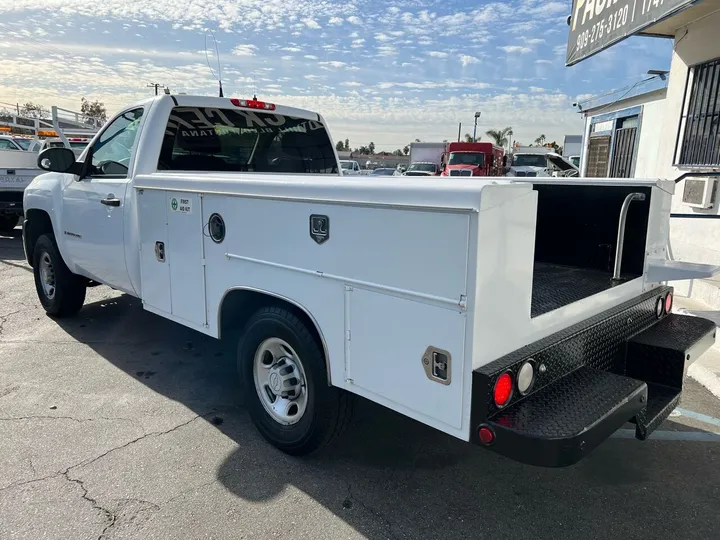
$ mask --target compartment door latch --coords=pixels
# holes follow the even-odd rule
[[[422,362],[426,375],[429,379],[444,385],[450,385],[451,381],[451,356],[448,351],[437,348],[433,346],[429,346],[423,355]]]

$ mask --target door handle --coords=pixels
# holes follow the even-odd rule
[[[119,207],[122,201],[118,198],[110,197],[105,197],[107,198],[101,200],[100,202],[105,205],[108,206]]]

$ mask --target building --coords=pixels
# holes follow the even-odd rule
[[[600,97],[596,103],[586,103],[583,111],[587,119],[582,162],[584,172],[589,176],[606,174],[612,176],[655,177],[678,180],[672,204],[668,251],[672,259],[720,265],[720,190],[716,188],[720,179],[712,174],[720,172],[720,10],[720,0],[673,0],[652,6],[636,13],[631,1],[628,5],[632,18],[624,28],[587,47],[581,37],[595,21],[585,0],[574,0],[567,63],[571,65],[633,34],[672,39],[674,43],[669,73],[650,77],[622,97]],[[720,310],[720,279],[699,279],[675,283],[678,292],[702,301],[713,309]],[[694,173],[701,176],[681,180],[684,173]]]
[[[578,108],[585,120],[580,169],[582,176],[593,177],[655,177],[662,126],[665,114],[665,104],[668,82],[667,76],[663,74],[645,78],[632,85],[577,104]]]

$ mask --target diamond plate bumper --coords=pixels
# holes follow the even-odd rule
[[[663,298],[673,289],[660,287],[608,311],[520,349],[474,371],[473,377],[470,442],[482,445],[478,433],[480,426],[490,427],[495,436],[488,449],[524,463],[554,467],[571,465],[586,455],[629,420],[635,422],[637,438],[643,440],[664,421],[680,400],[684,376],[688,365],[713,345],[715,324],[703,318],[664,314],[659,320],[655,309],[659,299]],[[534,364],[536,376],[528,394],[520,395],[516,387],[509,404],[497,409],[492,399],[492,390],[498,377],[509,372],[516,381],[519,369],[527,360]]]

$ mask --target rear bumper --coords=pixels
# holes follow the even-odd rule
[[[23,211],[23,191],[0,190],[0,213],[22,215]]]
[[[679,402],[686,368],[712,345],[716,329],[714,323],[702,318],[664,314],[658,319],[656,305],[673,289],[661,287],[622,305],[512,353],[473,372],[473,394],[470,441],[518,461],[534,465],[554,467],[571,465],[586,455],[628,421],[636,423],[636,438],[644,440],[662,423]],[[535,376],[533,384],[525,395],[520,395],[515,384],[509,403],[500,409],[494,403],[492,393],[497,378],[508,372],[516,382],[519,369],[527,361],[533,365]],[[491,443],[484,445],[479,436],[480,427],[487,427],[494,436]]]

